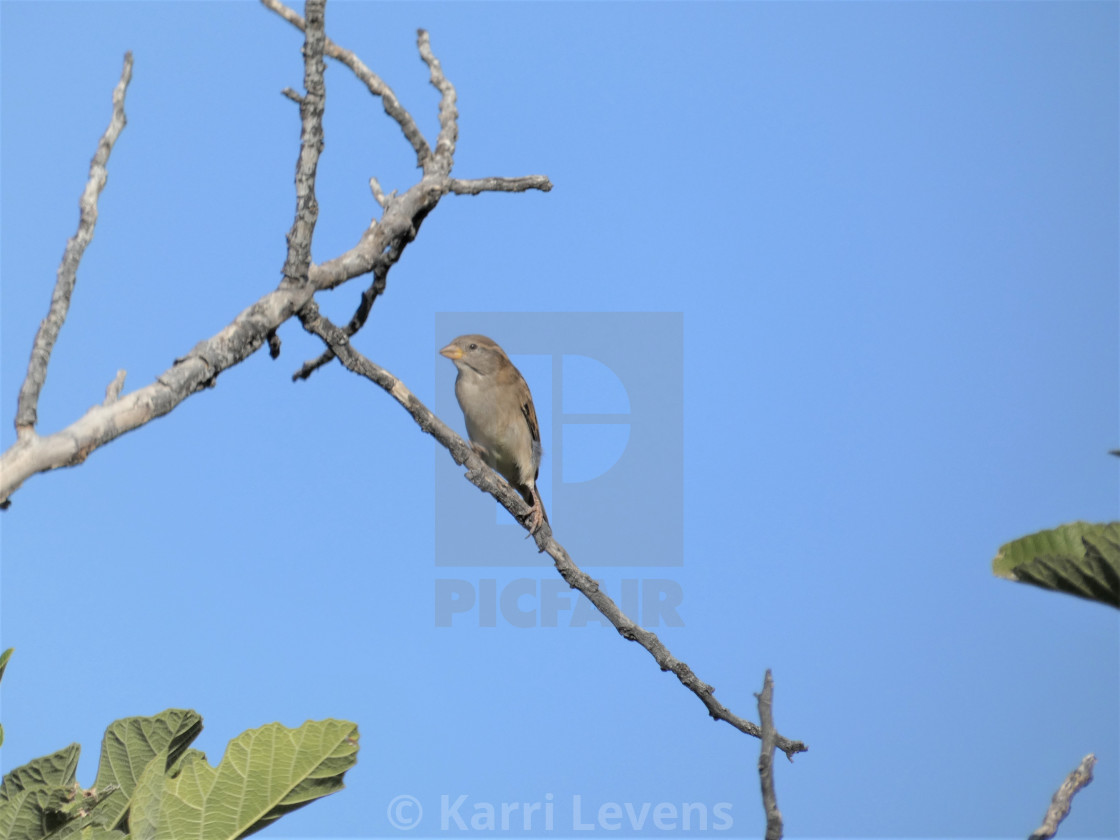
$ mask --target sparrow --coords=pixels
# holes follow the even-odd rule
[[[438,352],[454,363],[458,371],[455,386],[456,397],[463,412],[467,431],[472,447],[485,463],[507,480],[532,509],[526,521],[530,534],[534,534],[548,519],[536,484],[542,453],[537,415],[527,383],[499,345],[485,335],[471,334],[458,337]]]

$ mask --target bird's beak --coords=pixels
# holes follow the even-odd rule
[[[463,352],[461,348],[454,344],[450,344],[439,351],[441,355],[453,361],[455,361],[463,357]]]

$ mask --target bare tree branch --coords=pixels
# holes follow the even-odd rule
[[[347,369],[370,380],[388,392],[407,410],[423,431],[431,435],[447,449],[456,463],[468,467],[466,478],[482,490],[490,494],[524,525],[531,510],[516,491],[484,463],[468,444],[419,400],[400,380],[352,348],[346,334],[321,314],[313,301],[298,312],[304,328],[320,337]],[[599,587],[598,583],[579,568],[564,549],[553,537],[551,527],[545,522],[534,536],[538,548],[549,553],[564,580],[590,600],[624,638],[638,643],[650,653],[663,671],[670,671],[705,704],[711,718],[725,721],[740,731],[755,737],[762,737],[760,726],[733,714],[713,697],[714,688],[700,680],[685,663],[675,658],[655,634],[634,623]],[[791,761],[794,754],[808,750],[806,744],[775,734],[775,744]]]
[[[285,321],[312,296],[312,287],[301,289],[278,290],[268,294],[238,315],[233,322],[213,337],[202,342],[149,385],[132,392],[109,404],[91,407],[80,419],[50,436],[20,439],[0,456],[0,503],[5,503],[25,480],[36,473],[82,463],[91,452],[124,434],[168,413],[189,396],[215,384],[218,374],[248,357],[263,344],[269,331]]]
[[[105,399],[102,406],[107,406],[118,400],[126,377],[126,370],[118,370],[113,381],[107,386]]]
[[[453,157],[458,134],[455,87],[444,76],[440,63],[432,52],[428,33],[421,28],[418,32],[418,51],[429,68],[431,84],[441,93],[438,115],[440,126],[435,152],[419,159],[426,177],[431,176],[440,180],[444,193],[452,191],[449,175],[453,165]],[[401,243],[400,247],[384,255],[386,259],[374,267],[372,284],[363,292],[359,305],[345,329],[346,335],[351,338],[365,325],[375,300],[384,292],[388,271],[399,259],[405,243]],[[316,370],[335,357],[329,346],[319,357],[305,363],[293,376],[293,380],[306,379]],[[376,178],[370,178],[371,190],[377,203],[386,211],[396,196],[385,197]],[[551,186],[546,178],[536,186],[547,191]],[[417,230],[425,215],[414,216]],[[402,108],[400,113],[412,120]],[[403,121],[402,126],[407,136],[408,130]],[[274,0],[261,0],[267,4]]]
[[[477,195],[484,191],[521,192],[533,189],[547,191],[551,189],[551,185],[547,177],[534,175],[517,178],[504,178],[496,177],[466,180],[450,178],[450,192],[461,195]]]
[[[364,325],[367,320],[375,300],[385,291],[389,263],[374,269],[374,281],[362,294],[358,308],[344,329],[345,335],[349,338],[356,334]],[[334,352],[328,347],[320,356],[306,362],[292,376],[293,381],[309,378],[312,373],[335,358]]]
[[[37,405],[54,345],[67,315],[79,265],[85,250],[92,239],[98,216],[98,198],[107,181],[107,164],[114,145],[127,122],[124,107],[125,97],[132,73],[133,60],[131,52],[126,52],[121,77],[112,94],[113,107],[110,123],[100,140],[90,164],[90,175],[80,200],[80,216],[77,232],[68,242],[59,268],[48,314],[41,324],[34,340],[26,377],[20,390],[15,424],[18,441],[34,438],[37,421]]]
[[[767,668],[762,692],[756,695],[762,733],[762,742],[758,765],[766,822],[765,840],[780,840],[783,835],[783,821],[777,802],[773,776],[773,759],[777,735],[773,722],[772,707],[773,683],[771,671]]]
[[[318,161],[324,144],[322,123],[325,101],[325,93],[323,52],[325,39],[324,28],[325,0],[307,0],[306,9],[305,42],[303,50],[305,69],[304,77],[305,95],[300,98],[301,130],[301,143],[296,172],[296,211],[291,228],[287,236],[288,252],[282,272],[284,284],[303,286],[308,285],[311,260],[311,242],[318,214],[318,206],[315,194],[315,181]]]
[[[19,418],[32,414],[28,429],[0,458],[0,503],[7,503],[12,493],[32,474],[82,462],[93,450],[171,410],[193,393],[216,384],[217,375],[248,357],[267,342],[274,353],[280,348],[276,329],[296,312],[307,329],[318,335],[345,365],[385,388],[410,411],[423,430],[441,440],[457,463],[468,467],[468,478],[499,501],[522,522],[530,512],[518,494],[489,469],[459,436],[433,415],[403,384],[349,347],[349,336],[320,315],[312,295],[372,270],[375,280],[347,329],[353,332],[365,321],[374,299],[383,291],[385,276],[441,197],[449,192],[549,190],[552,184],[542,175],[516,179],[492,178],[466,182],[449,178],[457,136],[455,92],[432,52],[426,31],[420,30],[417,45],[430,71],[432,84],[441,92],[439,137],[435,151],[423,160],[425,176],[402,195],[377,198],[384,208],[381,220],[372,222],[351,250],[319,266],[310,262],[310,241],[317,215],[313,178],[322,144],[321,121],[323,109],[322,54],[345,54],[322,35],[322,0],[308,0],[310,25],[274,0],[261,1],[305,30],[305,96],[293,95],[301,109],[301,149],[297,174],[297,212],[288,239],[289,249],[280,286],[243,311],[223,331],[200,343],[151,384],[120,398],[124,372],[108,387],[105,401],[62,431],[41,439],[34,435],[34,410],[58,327],[37,341],[31,366],[42,372],[27,401],[21,391]],[[541,551],[548,551],[565,581],[585,595],[624,637],[643,645],[663,670],[670,671],[701,699],[713,718],[726,721],[744,733],[762,737],[760,727],[731,713],[713,697],[714,688],[700,681],[686,664],[674,658],[656,636],[630,620],[553,538],[547,525],[534,536]],[[103,139],[93,163],[106,160],[123,122],[123,97],[132,65],[130,56],[115,97],[114,121],[118,113],[122,124]],[[96,194],[104,184],[103,172],[99,182],[91,175],[94,202],[89,214],[83,197],[83,225],[88,228],[76,254],[88,243],[96,213]],[[807,748],[803,743],[776,736],[776,745],[790,757]],[[69,280],[56,322],[61,326],[73,283]],[[408,137],[410,117],[401,124]]]
[[[441,96],[438,113],[440,126],[435,155],[424,163],[425,174],[435,168],[439,175],[448,176],[453,164],[453,157],[458,136],[456,94],[454,87],[445,77],[440,63],[431,51],[429,33],[421,28],[418,32],[418,49],[422,58],[429,68],[430,74],[430,83],[440,92]]]
[[[1060,823],[1068,816],[1073,796],[1093,780],[1093,769],[1096,762],[1095,754],[1090,753],[1083,758],[1078,767],[1069,774],[1055,793],[1042,823],[1030,836],[1029,840],[1048,840],[1054,836]]]
[[[485,191],[519,192],[534,189],[548,192],[552,185],[546,176],[529,176],[512,179],[497,177],[467,181],[449,178],[458,132],[455,88],[443,73],[441,65],[432,52],[428,33],[421,29],[418,33],[418,50],[429,68],[431,84],[441,92],[439,111],[440,130],[435,151],[423,160],[424,176],[418,188],[428,182],[429,189],[438,188],[442,193],[475,194]],[[347,338],[353,337],[365,324],[375,301],[384,291],[389,270],[399,259],[404,247],[412,239],[402,239],[398,245],[383,253],[373,269],[373,282],[363,293],[355,313],[344,329]],[[399,197],[394,194],[385,196],[376,178],[370,178],[370,185],[374,198],[384,211],[380,224],[385,224],[390,214],[399,213],[396,202],[407,199],[416,187]],[[317,358],[306,361],[292,376],[293,381],[305,379],[336,356],[329,346]],[[417,229],[429,211],[420,209],[410,215]],[[261,0],[271,8],[278,0]]]
[[[378,180],[372,175],[369,180],[370,189],[373,196],[378,205],[383,209],[386,207],[386,198]]]
[[[400,103],[391,88],[362,62],[354,53],[339,46],[328,38],[325,42],[324,54],[345,64],[367,87],[371,94],[381,99],[385,112],[399,124],[406,138],[412,146],[417,156],[417,165],[421,168],[432,153],[420,130],[411,116]],[[263,5],[303,31],[306,27],[305,20],[293,10],[285,6],[278,0],[261,0]]]
[[[357,329],[365,320],[376,297],[382,292],[388,272],[417,234],[422,222],[444,195],[454,191],[449,176],[453,143],[439,146],[439,161],[403,194],[385,196],[382,218],[370,222],[353,248],[321,264],[311,263],[302,282],[302,269],[285,262],[285,271],[296,273],[240,313],[222,331],[202,341],[147,386],[89,409],[83,416],[60,431],[45,437],[35,435],[35,408],[56,332],[63,319],[73,281],[54,292],[63,299],[47,318],[55,326],[36,339],[29,371],[30,384],[27,397],[22,392],[17,417],[17,442],[0,456],[0,507],[7,507],[11,496],[28,477],[41,472],[82,463],[93,450],[171,411],[190,395],[215,385],[218,375],[247,358],[267,343],[273,356],[279,354],[278,328],[309,302],[317,291],[332,289],[356,277],[373,272],[373,280],[350,324]],[[387,113],[400,124],[422,163],[433,154],[392,91],[350,53],[324,39],[323,53],[348,64],[382,100]],[[275,0],[262,0],[263,4],[305,30],[304,20]],[[549,179],[532,175],[530,189],[550,190]],[[314,200],[305,187],[296,189],[301,201]],[[314,105],[298,94],[294,97],[303,109]],[[450,86],[439,69],[432,76]],[[441,106],[441,119],[455,110]],[[97,154],[107,150],[104,137]],[[124,86],[117,85],[122,104]],[[309,203],[300,212],[311,212]],[[525,179],[494,179],[499,182]]]

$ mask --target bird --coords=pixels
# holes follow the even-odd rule
[[[548,519],[536,482],[538,478],[542,452],[537,416],[529,388],[524,378],[499,345],[484,335],[468,334],[457,337],[438,352],[454,363],[458,371],[455,386],[456,397],[462,410],[471,446],[487,465],[509,482],[531,508],[525,523],[533,536]]]

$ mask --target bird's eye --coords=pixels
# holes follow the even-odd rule
[[[477,344],[475,343],[471,343],[468,348],[469,350],[473,350],[477,349]]]

